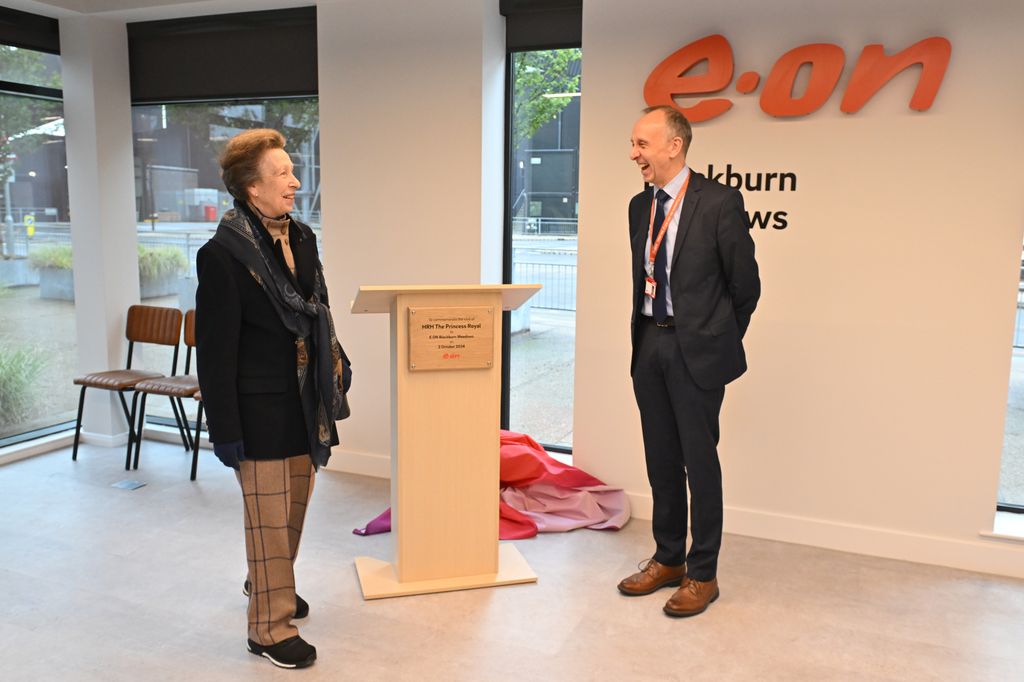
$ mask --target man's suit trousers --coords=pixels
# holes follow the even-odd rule
[[[657,326],[651,318],[639,315],[636,323],[638,327],[636,364],[633,373],[633,385],[641,419],[648,476],[653,496],[653,533],[656,543],[655,560],[665,565],[676,566],[686,562],[688,575],[695,580],[706,581],[717,577],[717,562],[721,543],[723,516],[722,476],[717,451],[719,436],[719,416],[724,394],[724,386],[706,391],[697,385],[686,366],[674,328]],[[690,491],[690,519],[692,538],[690,550],[686,551],[688,509],[687,487]]]

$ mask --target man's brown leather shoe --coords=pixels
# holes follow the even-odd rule
[[[700,582],[686,577],[681,586],[666,603],[663,610],[667,615],[675,617],[684,617],[696,615],[706,610],[709,604],[719,598],[719,590],[716,577],[710,581]]]
[[[678,566],[665,566],[652,558],[643,565],[640,571],[624,579],[618,584],[618,588],[621,593],[630,596],[638,596],[650,594],[665,586],[679,586],[685,577],[685,564]]]

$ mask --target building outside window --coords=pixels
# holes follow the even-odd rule
[[[579,122],[581,83],[581,49],[580,48],[516,52],[511,53],[510,155],[508,210],[511,230],[511,272],[505,278],[513,283],[541,283],[543,288],[526,306],[513,313],[509,373],[509,429],[525,433],[547,446],[568,450],[572,444],[573,382],[575,335],[577,237],[578,233]]]

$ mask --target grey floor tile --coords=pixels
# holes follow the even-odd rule
[[[1003,578],[735,536],[725,537],[720,572],[722,596],[703,616],[670,620],[660,610],[671,589],[635,599],[618,595],[614,584],[652,552],[649,522],[634,521],[621,531],[578,531],[540,536],[515,543],[540,578],[537,584],[366,602],[362,599],[353,563],[354,556],[391,557],[391,536],[358,537],[350,532],[388,507],[389,482],[326,471],[318,478],[297,567],[298,589],[311,604],[311,615],[299,624],[303,635],[318,647],[319,660],[303,679],[346,680],[739,680],[1024,680],[1024,582]],[[122,449],[84,446],[76,463],[67,449],[0,467],[0,600],[5,605],[0,625],[0,680],[215,680],[295,678],[245,652],[245,600],[240,591],[245,572],[240,496],[234,476],[204,450],[196,483],[188,481],[189,456],[178,446],[146,441],[139,471],[124,472]],[[125,477],[147,482],[130,492],[110,486]]]

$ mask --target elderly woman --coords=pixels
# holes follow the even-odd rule
[[[227,466],[235,469],[242,488],[248,577],[243,589],[248,598],[248,649],[254,654],[264,656],[279,667],[300,668],[314,663],[316,649],[301,638],[292,620],[307,616],[309,605],[296,594],[293,568],[316,470],[327,463],[331,446],[338,443],[334,421],[348,416],[345,396],[351,376],[348,361],[335,335],[314,232],[290,215],[299,186],[282,134],[271,129],[246,130],[229,141],[221,158],[222,178],[236,202],[224,215],[213,238],[199,250],[197,258],[196,332],[198,373],[215,455]]]

